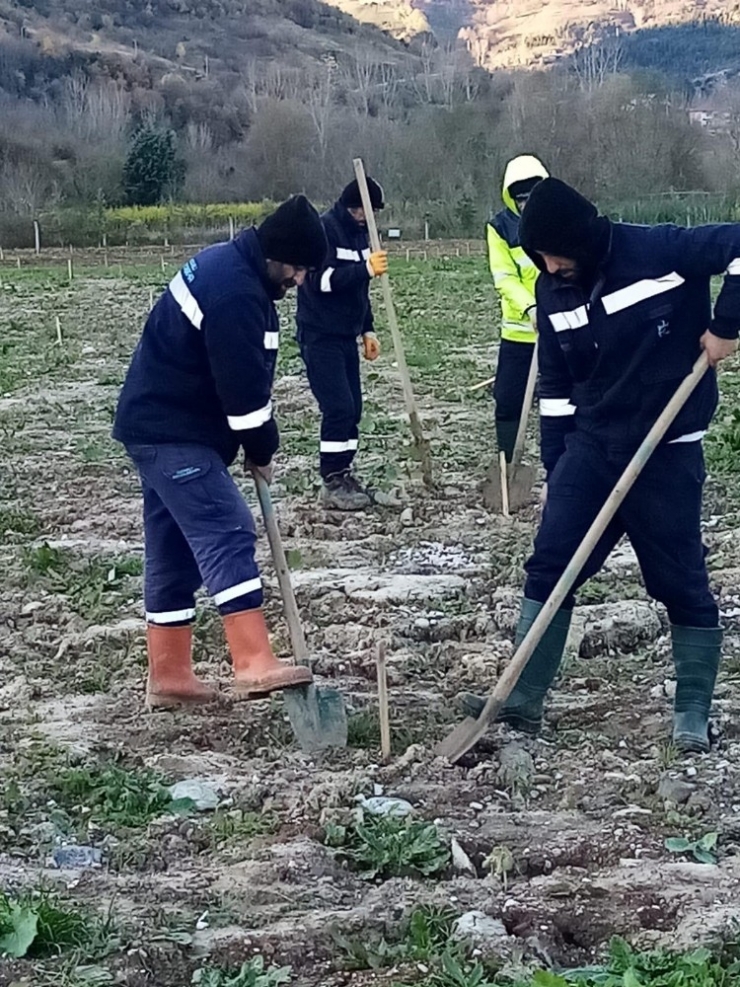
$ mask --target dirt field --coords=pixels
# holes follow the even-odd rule
[[[727,629],[726,655],[715,699],[717,742],[710,755],[680,760],[669,742],[672,676],[665,614],[644,595],[633,554],[625,543],[584,591],[560,684],[549,704],[545,732],[535,741],[498,729],[458,767],[434,759],[433,746],[459,717],[454,698],[461,689],[486,690],[510,656],[522,571],[538,514],[535,506],[510,520],[489,515],[476,488],[493,452],[492,405],[487,393],[467,390],[492,372],[495,307],[482,258],[393,261],[394,288],[425,423],[431,438],[437,487],[429,494],[416,477],[389,340],[379,364],[364,368],[367,405],[358,464],[363,477],[402,503],[348,518],[317,506],[317,416],[293,342],[289,304],[275,393],[283,440],[275,495],[317,676],[343,690],[351,711],[349,749],[309,758],[295,747],[279,701],[237,705],[229,697],[229,668],[217,615],[204,597],[197,623],[197,670],[223,688],[223,702],[200,711],[147,713],[143,708],[144,642],[140,602],[142,542],[136,477],[109,434],[117,393],[149,303],[176,267],[85,267],[81,256],[71,285],[65,267],[0,267],[0,893],[0,954],[0,984],[63,985],[270,987],[274,984],[483,987],[487,984],[669,984],[649,979],[562,979],[533,971],[599,965],[613,936],[623,936],[638,949],[715,947],[740,941],[740,571],[739,496],[734,474],[740,431],[732,406],[736,369],[724,373],[725,403],[708,450],[711,468],[705,516],[711,570]],[[387,642],[395,757],[381,765],[374,688],[374,655],[379,641]],[[218,808],[172,815],[164,786],[196,777],[218,794]],[[290,654],[265,538],[260,549],[276,649]],[[402,798],[413,806],[410,825],[371,817],[362,800],[382,795]],[[52,856],[75,842],[102,851],[96,867],[53,867]],[[703,859],[665,848],[668,837],[705,838]],[[482,911],[471,938],[451,940],[457,916]],[[728,978],[669,981],[682,987],[736,984]],[[395,834],[395,855],[378,842]],[[36,940],[21,946],[35,919]]]

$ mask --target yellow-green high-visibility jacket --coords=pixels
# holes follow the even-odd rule
[[[522,155],[511,160],[506,167],[503,183],[502,196],[505,208],[491,218],[486,226],[489,264],[495,287],[500,296],[502,315],[501,337],[510,341],[532,343],[536,342],[536,335],[526,311],[535,304],[535,284],[539,270],[519,244],[519,224],[520,216],[515,202],[508,189],[515,183],[533,178],[547,178],[548,173],[543,164],[534,156]]]

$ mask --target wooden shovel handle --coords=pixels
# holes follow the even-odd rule
[[[625,469],[582,541],[519,647],[496,684],[479,716],[479,722],[492,720],[509,695],[555,614],[569,592],[595,546],[644,467],[675,418],[703,377],[709,366],[707,355],[703,352],[674,394]]]
[[[398,370],[402,385],[404,400],[413,438],[420,452],[423,478],[426,486],[432,486],[431,459],[428,441],[424,434],[405,356],[405,352],[393,301],[389,276],[386,272],[380,278],[385,306]],[[382,250],[362,159],[356,158],[352,161],[361,197],[372,252]]]
[[[268,483],[258,470],[253,468],[252,472],[272,554],[273,563],[277,575],[295,663],[308,664],[308,650],[301,623],[290,574],[274,510]]]
[[[538,371],[538,354],[537,345],[535,341],[526,385],[522,409],[512,457],[511,466],[513,471],[521,462],[529,419],[533,403]],[[525,343],[520,345],[530,345]]]

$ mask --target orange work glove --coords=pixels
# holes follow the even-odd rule
[[[380,342],[377,336],[374,332],[364,333],[362,338],[363,342],[363,351],[365,359],[369,361],[373,361],[377,359],[380,354],[381,350]]]
[[[367,268],[371,277],[378,277],[388,272],[388,255],[386,250],[380,250],[370,254],[367,260]]]

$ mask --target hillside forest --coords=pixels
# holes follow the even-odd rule
[[[545,70],[487,72],[473,64],[468,52],[424,36],[404,45],[313,0],[239,2],[159,4],[65,2],[46,0],[28,7],[2,0],[0,46],[0,244],[17,224],[46,211],[68,206],[105,206],[173,200],[200,202],[279,200],[298,190],[326,204],[349,178],[352,156],[359,155],[382,181],[399,214],[431,215],[439,234],[473,235],[496,200],[504,160],[522,150],[536,153],[556,172],[608,206],[672,192],[740,194],[740,84],[730,76],[712,95],[723,125],[703,128],[690,121],[691,72],[711,70],[712,38],[735,38],[736,28],[714,22],[608,38],[584,47],[571,58]],[[280,7],[281,21],[269,18]]]

